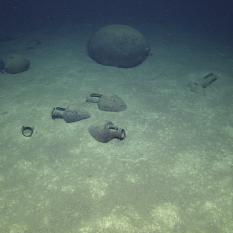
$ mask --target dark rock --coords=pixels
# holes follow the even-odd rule
[[[30,65],[30,61],[21,55],[17,54],[14,54],[7,57],[4,62],[5,64],[5,69],[4,67],[5,72],[12,74],[14,74],[26,71],[29,69]]]
[[[0,57],[0,73],[4,72],[4,68],[5,66],[3,61]]]
[[[140,64],[146,59],[150,52],[150,47],[143,35],[138,31],[133,28],[126,25],[110,25],[102,28],[95,33],[90,39],[87,46],[89,56],[93,59],[98,63],[105,65],[120,67],[125,68],[132,67],[136,66]]]

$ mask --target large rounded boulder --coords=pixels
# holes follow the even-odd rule
[[[10,74],[14,74],[18,73],[23,72],[29,69],[30,63],[30,61],[21,55],[19,54],[12,54],[7,57],[4,62],[4,71]]]
[[[150,47],[144,36],[140,32],[133,28],[129,26],[125,25],[109,25],[104,27],[103,27],[93,34],[88,43],[87,48],[89,56],[93,59],[98,63],[105,65],[125,68],[132,67],[136,66],[140,64],[146,59],[150,52]]]
[[[4,66],[5,68],[4,62],[0,57],[0,73],[3,72],[4,72]]]

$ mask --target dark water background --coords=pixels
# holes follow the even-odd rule
[[[198,33],[207,33],[217,38],[221,38],[231,43],[233,36],[233,2],[229,0],[217,1],[219,0],[199,1],[170,0],[166,1],[162,0],[146,1],[139,0],[135,1],[129,0],[125,0],[111,1],[107,0],[91,1],[61,0],[57,1],[51,0],[46,1],[18,0],[1,0],[0,5],[0,18],[1,34],[5,31],[12,32],[20,30],[30,30],[50,24],[58,24],[68,20],[74,24],[83,21],[94,22],[102,20],[108,22],[122,23],[130,20],[134,22],[144,21],[170,23],[176,25],[180,25],[190,30],[194,30]]]

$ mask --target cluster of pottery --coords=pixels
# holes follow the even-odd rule
[[[90,135],[98,141],[104,143],[106,143],[114,139],[124,140],[126,136],[126,133],[124,129],[117,126],[111,121],[107,121],[99,125],[91,125],[88,129]],[[115,95],[104,95],[96,93],[92,93],[86,98],[86,102],[91,103],[96,103],[99,110],[103,111],[116,112],[124,111],[127,107],[123,100],[119,96]],[[59,119],[63,119],[67,123],[71,123],[76,122],[90,118],[92,116],[88,112],[84,111],[71,109],[64,107],[54,107],[51,113],[51,118],[54,120]]]
[[[150,47],[142,34],[135,29],[126,25],[119,25],[109,25],[101,28],[91,36],[87,44],[87,51],[89,56],[96,62],[103,65],[112,66],[123,68],[127,68],[136,66],[142,63],[150,53]],[[88,131],[97,141],[105,143],[115,138],[122,140],[126,137],[125,130],[115,125],[110,120],[100,125],[94,125],[89,127]],[[123,100],[116,95],[109,96],[96,93],[92,93],[86,98],[86,102],[91,103],[96,103],[100,111],[106,111],[115,112],[124,111],[127,107]],[[30,60],[19,54],[12,54],[4,59],[0,59],[0,72],[5,72],[11,74],[15,74],[26,71],[30,68]],[[52,119],[62,119],[67,123],[75,122],[86,119],[90,117],[90,113],[75,110],[63,107],[54,107],[51,115]],[[26,137],[31,137],[35,128],[28,126],[23,126],[21,132]],[[40,44],[40,41],[36,40],[25,49],[31,49]],[[9,39],[10,38],[4,37],[4,41]]]

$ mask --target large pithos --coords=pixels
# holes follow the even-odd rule
[[[19,54],[12,54],[7,57],[4,62],[5,63],[5,67],[4,68],[5,72],[9,73],[10,74],[14,74],[18,73],[23,72],[29,69],[30,63],[30,61],[21,55]]]
[[[100,29],[95,33],[93,34],[88,43],[87,46],[89,56],[97,62],[103,65],[107,65],[112,66],[125,68],[132,67],[136,66],[140,64],[146,59],[150,52],[150,47],[144,36],[140,32],[133,28],[129,26],[125,25],[109,25]]]

